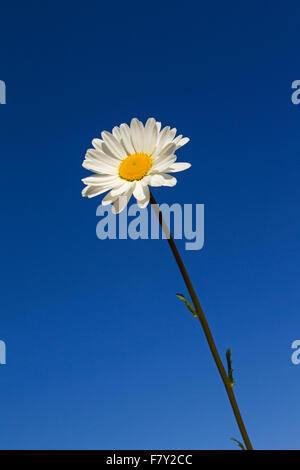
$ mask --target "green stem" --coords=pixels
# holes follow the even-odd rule
[[[219,354],[213,337],[206,318],[195,291],[189,276],[183,262],[175,243],[165,222],[157,204],[151,192],[150,193],[150,202],[158,218],[166,237],[175,259],[183,278],[191,298],[208,343],[210,349],[224,385],[227,394],[236,420],[247,450],[253,450],[253,448],[245,427],[234,393]]]

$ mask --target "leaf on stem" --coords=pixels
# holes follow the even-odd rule
[[[241,442],[234,438],[229,438],[232,440],[237,443],[237,444],[241,449],[242,450],[246,450],[244,446]]]
[[[181,294],[176,294],[176,295],[179,299],[183,301],[186,306],[196,319],[197,318],[198,318],[197,312],[196,311],[185,297]]]
[[[227,365],[228,369],[228,376],[230,383],[230,384],[232,388],[235,384],[235,382],[233,376],[232,362],[231,357],[231,351],[229,348],[226,352]]]

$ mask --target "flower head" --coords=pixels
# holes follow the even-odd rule
[[[113,204],[112,213],[120,213],[126,206],[133,194],[140,208],[144,208],[148,205],[150,197],[149,186],[174,186],[177,182],[176,178],[168,174],[185,170],[191,166],[189,163],[175,163],[177,158],[175,154],[176,150],[186,144],[190,140],[180,135],[175,137],[177,130],[166,126],[161,131],[161,124],[153,118],[149,118],[144,126],[142,122],[135,118],[131,122],[130,127],[124,123],[113,128],[112,133],[104,131],[101,134],[102,139],[95,139],[91,142],[94,148],[87,151],[83,164],[85,168],[95,173],[81,180],[86,184],[82,192],[82,196],[93,197],[109,191],[102,201],[103,205]]]

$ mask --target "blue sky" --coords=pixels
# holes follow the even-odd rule
[[[178,243],[224,360],[227,347],[232,349],[237,398],[253,444],[256,449],[299,449],[299,407],[300,367],[291,363],[291,342],[300,338],[299,299],[299,143],[300,107],[291,103],[291,82],[299,78],[299,2],[190,2],[86,2],[79,4],[72,2],[15,2],[1,6],[1,78],[7,84],[7,104],[0,106],[0,147],[2,168],[1,227],[1,310],[0,337],[7,344],[7,365],[0,365],[0,449],[234,449],[230,436],[240,438],[229,404],[199,324],[176,297],[175,292],[187,292],[165,240],[98,240],[95,233],[97,207],[102,197],[87,201],[81,197],[81,179],[88,174],[80,165],[93,137],[135,116],[145,121],[150,115],[190,137],[192,141],[178,152],[178,159],[191,162],[193,168],[179,175],[176,187],[154,189],[158,202],[205,203],[205,247],[199,251],[185,251],[183,241]]]

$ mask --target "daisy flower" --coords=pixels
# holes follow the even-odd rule
[[[85,168],[95,173],[81,180],[86,185],[81,194],[90,198],[109,191],[102,201],[103,205],[113,204],[112,212],[116,214],[122,211],[128,203],[132,195],[136,198],[139,207],[143,208],[148,205],[150,197],[149,186],[174,186],[177,182],[176,178],[169,174],[187,169],[192,165],[183,162],[177,163],[175,152],[190,140],[180,135],[176,136],[177,129],[166,126],[161,131],[161,124],[153,118],[149,118],[145,125],[135,117],[131,122],[130,127],[124,123],[113,128],[112,133],[105,131],[101,133],[102,139],[95,138],[92,142],[94,148],[87,151],[83,164]]]

